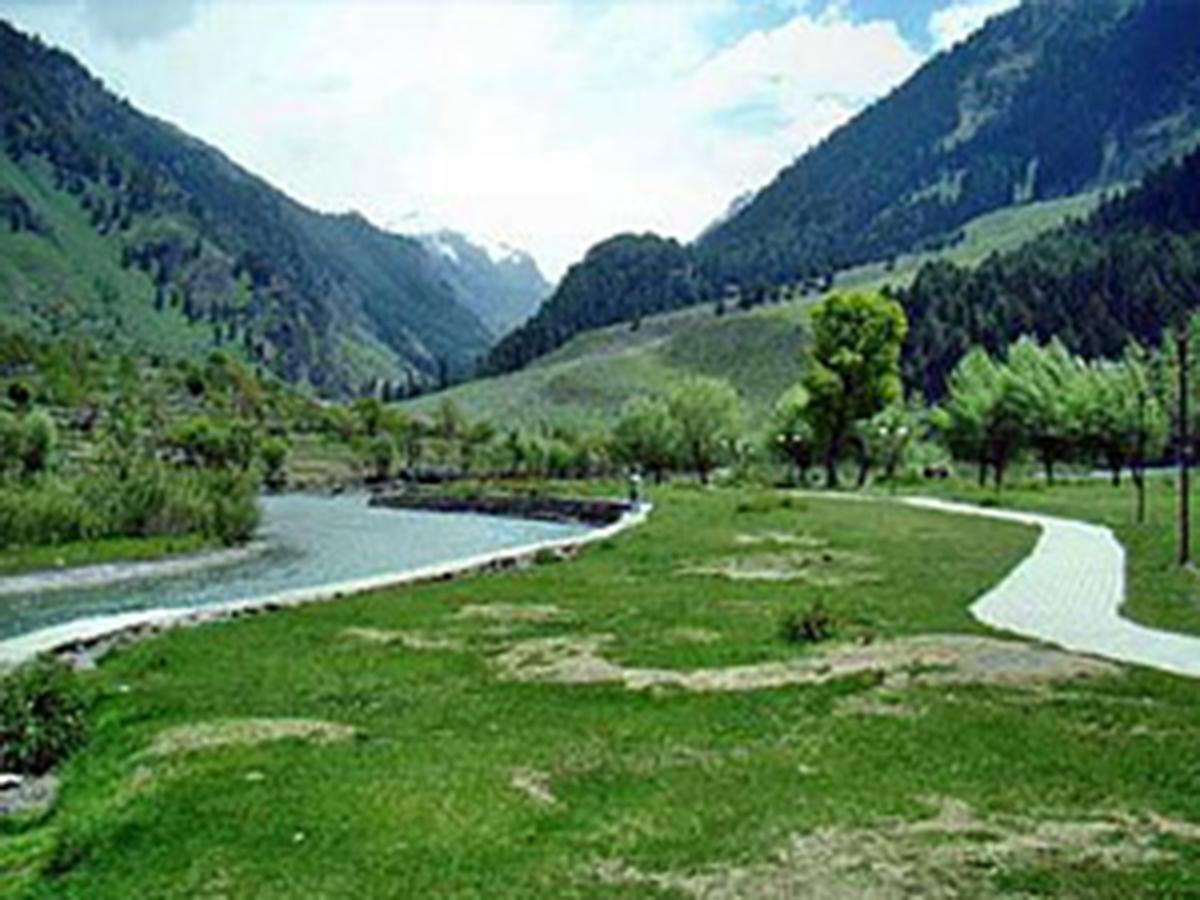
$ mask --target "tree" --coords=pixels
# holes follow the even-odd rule
[[[379,399],[373,396],[356,398],[351,404],[350,411],[354,418],[358,431],[366,437],[373,438],[379,434],[383,423],[385,408]]]
[[[1152,389],[1151,374],[1144,351],[1137,344],[1128,346],[1121,365],[1123,383],[1120,390],[1125,421],[1132,427],[1132,450],[1130,458],[1131,477],[1137,493],[1137,522],[1142,523],[1146,520],[1145,473],[1147,460],[1159,456],[1165,448],[1169,434],[1169,420],[1160,400]]]
[[[27,477],[43,473],[51,467],[58,445],[58,432],[53,420],[46,412],[38,410],[25,417],[21,447],[21,459],[23,472]]]
[[[264,480],[269,487],[278,488],[285,486],[287,481],[286,466],[288,454],[288,447],[285,441],[277,437],[273,437],[263,441],[260,450],[260,455],[265,469]]]
[[[989,465],[994,470],[996,488],[1001,488],[1006,469],[1024,439],[1024,425],[1021,418],[1022,400],[1016,380],[1008,369],[995,361],[982,348],[976,347],[970,350],[951,374],[949,381],[949,393],[944,408],[948,420],[946,437],[952,451],[958,455],[978,460],[980,485],[985,482]]]
[[[903,310],[896,302],[876,294],[839,295],[826,299],[813,313],[813,332],[804,384],[810,395],[810,421],[825,448],[826,482],[831,487],[837,486],[837,469],[842,449],[856,422],[870,418],[902,394],[899,368],[901,348],[907,331],[907,324]],[[866,454],[866,448],[860,443],[860,452]]]
[[[741,419],[740,402],[737,393],[728,382],[703,376],[690,376],[671,392],[668,403],[671,415],[678,427],[680,451],[684,461],[697,475],[702,483],[707,484],[712,471],[719,463],[725,450],[738,434]]]
[[[370,468],[370,479],[375,482],[385,482],[390,478],[391,470],[395,457],[395,444],[389,436],[380,434],[373,438],[369,439],[364,448],[365,459]]]
[[[1079,410],[1073,400],[1077,395],[1085,370],[1084,366],[1057,338],[1043,347],[1027,336],[1014,343],[1008,354],[1007,367],[1014,381],[1013,390],[1020,417],[1025,426],[1030,444],[1042,462],[1048,484],[1054,484],[1054,465],[1068,456],[1073,438],[1079,430]]]
[[[768,442],[770,451],[788,461],[793,466],[795,482],[800,485],[807,485],[809,468],[813,465],[815,454],[814,430],[808,420],[810,396],[803,384],[797,384],[783,393],[773,408],[768,430]]]
[[[460,453],[462,470],[464,474],[470,473],[477,453],[488,446],[496,438],[496,428],[485,419],[466,426],[462,432]]]
[[[679,442],[679,428],[672,416],[669,404],[661,398],[643,395],[634,398],[626,403],[613,435],[614,449],[617,458],[626,464],[639,466],[651,474],[656,484],[661,483],[665,472],[675,464]]]

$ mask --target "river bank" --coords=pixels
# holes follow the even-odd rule
[[[644,520],[649,508],[633,510],[600,528],[487,517],[460,512],[455,515],[369,506],[363,498],[276,498],[263,542],[269,547],[229,585],[211,581],[212,571],[193,573],[198,577],[210,576],[204,583],[182,579],[153,580],[139,589],[146,602],[139,605],[115,585],[83,599],[100,598],[98,615],[82,614],[8,636],[0,642],[0,667],[12,666],[43,652],[58,652],[86,666],[114,646],[172,629],[319,602],[384,588],[440,580],[530,564],[542,555],[569,556],[586,544],[605,539]],[[289,546],[277,531],[282,526],[295,526],[298,516],[305,519],[304,547]],[[47,596],[37,593],[16,598],[32,606],[80,595],[68,589]],[[0,596],[0,618],[15,597]]]
[[[455,495],[408,489],[376,493],[370,498],[371,505],[384,508],[441,513],[463,513],[559,523],[577,523],[598,527],[614,524],[637,509],[630,502],[607,499],[576,498],[525,493],[517,494],[475,494]]]

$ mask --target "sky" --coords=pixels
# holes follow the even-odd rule
[[[599,240],[619,232],[653,230],[689,241],[744,192],[761,187],[800,153],[909,76],[932,55],[962,39],[1017,0],[0,0],[0,16],[73,53],[119,95],[212,144],[301,201],[327,211],[357,210],[379,225],[408,233],[448,226],[489,242],[503,242],[531,251],[552,280]]]

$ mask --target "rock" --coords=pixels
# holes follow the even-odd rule
[[[57,778],[51,774],[38,777],[27,777],[10,775],[5,777],[18,779],[16,784],[9,783],[9,787],[0,790],[0,818],[27,813],[39,813],[49,808],[53,803],[57,795],[59,784]]]
[[[21,787],[24,783],[25,779],[20,775],[13,773],[0,773],[0,791],[6,791],[15,790]]]

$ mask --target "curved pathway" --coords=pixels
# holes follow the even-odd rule
[[[1200,677],[1200,638],[1162,631],[1135,624],[1119,614],[1125,599],[1125,550],[1107,527],[1027,512],[1003,510],[922,498],[911,498],[900,501],[914,507],[1021,523],[1038,527],[1042,532],[1033,552],[970,608],[975,618],[987,625],[1075,651],[1192,677]]]

